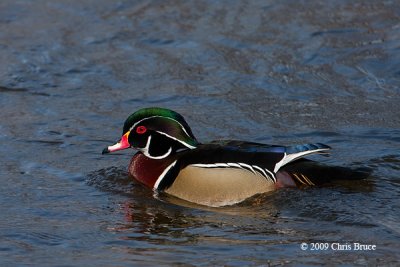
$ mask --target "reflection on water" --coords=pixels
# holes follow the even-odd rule
[[[153,265],[323,265],[396,265],[399,260],[399,163],[400,110],[399,71],[400,63],[399,7],[396,1],[258,1],[212,2],[187,1],[183,2],[75,0],[67,1],[22,1],[2,0],[0,4],[0,119],[0,215],[0,266],[28,265],[51,266],[62,264],[112,266]],[[103,157],[100,150],[121,133],[122,123],[128,114],[146,106],[160,106],[173,109],[185,116],[199,140],[234,139],[285,145],[319,142],[333,146],[332,157],[322,160],[327,164],[357,168],[373,168],[373,175],[364,181],[337,183],[318,188],[286,189],[254,197],[236,206],[213,208],[197,206],[163,194],[158,195],[133,181],[127,174],[126,169],[131,156],[129,152]],[[299,245],[304,242],[358,242],[377,245],[377,251],[302,251]]]
[[[270,256],[283,250],[297,253],[299,244],[303,242],[339,242],[346,243],[359,242],[374,243],[376,239],[371,236],[370,232],[388,231],[395,235],[399,234],[397,227],[392,225],[392,221],[385,224],[379,218],[384,215],[381,210],[372,208],[380,203],[371,203],[370,196],[377,193],[376,176],[362,181],[341,181],[336,184],[320,188],[292,189],[283,189],[275,192],[259,195],[237,205],[220,208],[205,207],[191,203],[166,195],[151,196],[152,192],[137,184],[126,173],[114,168],[89,174],[91,184],[102,190],[114,191],[114,186],[127,194],[128,199],[119,205],[122,221],[115,225],[108,227],[108,231],[116,233],[119,241],[112,242],[124,247],[131,253],[138,253],[137,248],[133,248],[137,242],[145,242],[149,247],[143,251],[152,255],[155,251],[153,246],[163,246],[172,253],[186,255],[186,250],[173,250],[177,246],[184,246],[186,249],[211,246],[217,251],[233,246],[235,254],[228,257],[246,264],[255,259],[247,261],[242,258],[249,253],[249,245],[256,251],[268,248],[271,254],[256,257],[257,260],[268,260]],[[357,254],[361,258],[368,256],[372,252]],[[392,248],[383,248],[389,253],[395,252]],[[342,263],[341,259],[337,259],[336,263]],[[179,259],[172,261],[179,264]],[[148,205],[149,200],[153,205]]]

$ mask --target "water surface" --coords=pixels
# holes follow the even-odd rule
[[[400,245],[400,205],[398,201],[400,178],[400,88],[400,5],[395,1],[250,1],[184,1],[47,1],[17,1],[5,0],[0,2],[0,153],[0,215],[0,266],[72,266],[193,265],[352,265],[397,265]],[[100,151],[119,137],[125,118],[133,111],[146,106],[160,106],[174,109],[184,115],[199,140],[239,139],[276,144],[323,142],[334,148],[331,158],[313,158],[333,165],[374,168],[372,176],[366,181],[333,185],[323,188],[287,189],[255,197],[236,206],[214,209],[195,206],[161,194],[157,195],[128,178],[126,168],[133,151],[102,156]],[[357,242],[376,245],[376,251],[302,251],[299,245],[314,242],[350,244]]]

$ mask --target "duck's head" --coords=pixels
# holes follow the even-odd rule
[[[172,110],[161,108],[145,108],[137,111],[128,117],[123,126],[123,133],[120,141],[115,144],[104,149],[103,154],[125,149],[132,147],[140,151],[146,156],[153,159],[162,159],[167,157],[172,154],[185,149],[195,149],[198,143],[186,121],[181,115]]]

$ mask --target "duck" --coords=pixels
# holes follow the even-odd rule
[[[122,136],[118,142],[103,149],[102,154],[106,154],[130,148],[137,150],[129,163],[128,172],[133,178],[145,186],[157,192],[163,192],[183,200],[204,206],[219,207],[237,204],[253,196],[286,187],[299,188],[316,186],[329,182],[333,179],[349,177],[355,178],[360,176],[349,172],[348,168],[335,166],[331,167],[305,158],[307,156],[315,154],[326,156],[330,153],[331,147],[321,143],[312,143],[289,146],[271,145],[253,142],[234,140],[220,140],[202,143],[197,140],[188,124],[182,115],[172,110],[158,107],[141,108],[129,116],[123,126]]]

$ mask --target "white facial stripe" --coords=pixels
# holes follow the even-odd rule
[[[262,176],[273,181],[274,182],[276,182],[276,178],[274,174],[266,168],[264,169],[260,167],[255,165],[251,165],[243,163],[214,163],[212,164],[191,164],[190,166],[198,167],[203,168],[238,168],[250,171],[255,174],[259,173]]]
[[[142,149],[144,150],[142,150],[145,155],[147,153],[148,155],[151,139],[152,138],[151,135],[149,135],[147,141],[146,146]]]
[[[131,130],[135,128],[136,126],[137,125],[143,121],[154,118],[164,118],[169,119],[176,122],[177,123],[178,123],[181,128],[185,133],[187,136],[191,137],[183,126],[180,122],[172,118],[162,116],[154,115],[156,116],[147,117],[135,123],[130,129]]]
[[[172,151],[172,147],[170,147],[168,151],[164,154],[160,156],[154,156],[150,155],[149,151],[150,147],[151,139],[152,138],[149,134],[146,145],[144,148],[140,148],[140,149],[143,153],[146,156],[153,159],[161,159],[165,158],[170,155]]]
[[[169,138],[174,140],[178,142],[191,149],[195,149],[196,147],[189,144],[176,138],[165,133],[160,131],[155,131],[158,133],[168,137]]]
[[[164,118],[169,119],[176,122],[188,137],[192,138],[180,122],[174,119],[166,117],[160,116],[152,116],[143,119],[135,123],[130,129],[131,132],[137,125],[146,120],[154,118]],[[174,140],[179,142],[190,149],[192,149],[197,148],[185,142],[171,136],[165,133],[160,131],[155,131],[166,136]]]
[[[154,190],[157,190],[159,185],[165,176],[172,167],[176,164],[177,160],[176,160],[166,168],[161,174],[156,181],[154,185]]]

